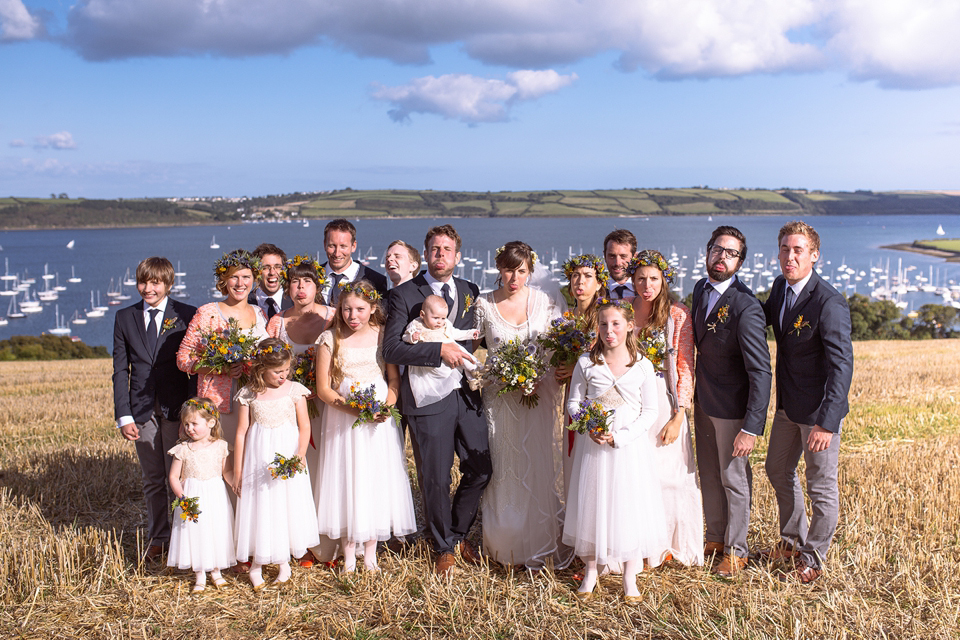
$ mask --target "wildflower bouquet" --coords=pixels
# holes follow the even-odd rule
[[[536,343],[523,343],[517,338],[499,344],[497,349],[488,359],[481,372],[483,378],[501,387],[497,394],[501,395],[516,391],[522,393],[521,404],[530,409],[537,406],[539,398],[535,391],[537,383],[545,372]]]
[[[548,330],[537,337],[538,345],[543,349],[553,351],[549,362],[551,366],[572,365],[591,345],[596,337],[596,333],[588,329],[585,317],[577,317],[571,312],[566,312],[551,322]]]
[[[376,389],[374,384],[361,388],[355,384],[350,387],[350,394],[346,399],[347,404],[350,408],[361,410],[357,420],[353,423],[352,428],[356,428],[362,424],[372,422],[379,414],[388,413],[399,426],[401,418],[400,413],[396,406],[384,403],[376,398]]]
[[[611,419],[614,412],[604,410],[603,405],[598,401],[589,401],[585,400],[580,403],[578,411],[571,416],[571,423],[567,425],[567,429],[583,434],[598,435],[609,433],[611,425]]]
[[[215,329],[207,333],[201,333],[200,341],[195,353],[197,360],[197,368],[209,368],[221,374],[226,373],[234,363],[245,363],[252,359],[257,345],[257,341],[251,332],[240,329],[238,321],[232,317],[228,322],[228,327],[223,329]]]
[[[198,497],[189,498],[184,496],[179,498],[175,498],[171,505],[171,512],[175,512],[178,507],[181,511],[180,516],[181,520],[189,520],[194,523],[198,522],[198,516],[202,513],[198,507]]]
[[[311,347],[304,352],[295,355],[294,358],[291,380],[300,383],[312,392],[307,398],[308,414],[311,419],[319,417],[319,411],[316,404],[313,400],[316,396],[315,361],[315,348]]]
[[[290,478],[299,473],[306,473],[306,468],[303,459],[295,455],[289,458],[285,457],[279,453],[276,453],[273,462],[267,466],[272,478],[285,480]]]
[[[656,329],[651,331],[645,331],[638,342],[638,351],[652,362],[655,370],[661,377],[666,368],[666,358],[669,351],[666,342],[666,335],[664,329]]]

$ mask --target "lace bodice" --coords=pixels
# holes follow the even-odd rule
[[[276,428],[290,424],[296,425],[296,401],[301,397],[306,397],[310,395],[310,391],[304,386],[296,382],[291,382],[288,395],[270,399],[261,399],[248,387],[244,387],[237,395],[237,400],[240,404],[251,408],[252,416],[252,422],[259,424],[263,428]]]
[[[344,377],[359,383],[367,383],[377,380],[383,380],[385,376],[385,364],[379,344],[365,347],[344,348],[342,344],[337,354],[337,363]],[[317,342],[321,346],[325,345],[333,351],[333,332],[329,330],[321,334]]]
[[[195,450],[191,449],[188,442],[182,442],[170,449],[168,453],[183,463],[182,477],[200,480],[207,480],[222,476],[223,461],[229,453],[227,441],[217,440],[209,445]]]
[[[604,409],[608,411],[617,409],[625,405],[625,401],[615,385],[596,398],[596,400],[600,402]]]
[[[549,328],[550,321],[561,315],[561,311],[555,306],[547,295],[537,289],[531,288],[528,295],[527,308],[527,321],[517,326],[505,320],[500,314],[495,304],[492,292],[479,297],[475,306],[475,326],[486,339],[490,355],[496,353],[499,344],[518,337],[524,341],[530,341]]]

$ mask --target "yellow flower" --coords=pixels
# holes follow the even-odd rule
[[[520,383],[522,383],[526,381],[526,377],[522,375],[520,375],[519,377],[518,375],[517,381]]]
[[[227,353],[227,349],[225,346],[221,346],[218,351],[222,354],[226,354]]]

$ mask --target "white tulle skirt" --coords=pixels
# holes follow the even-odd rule
[[[182,519],[179,507],[173,514],[174,519],[167,559],[167,566],[196,571],[209,571],[228,568],[236,564],[236,548],[234,538],[234,514],[222,476],[205,480],[187,478],[182,482],[185,497],[197,497],[200,513],[197,523]]]
[[[315,520],[311,516],[315,510],[309,474],[298,474],[289,479],[273,479],[267,469],[277,452],[288,458],[296,454],[299,438],[297,427],[292,423],[273,428],[264,428],[256,421],[248,430],[245,442],[242,487],[237,509],[236,524],[237,558],[241,560],[251,559],[260,564],[287,563],[292,555],[298,558],[304,555],[308,549],[320,543]]]

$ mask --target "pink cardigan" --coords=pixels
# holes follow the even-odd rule
[[[688,408],[692,408],[694,385],[693,375],[694,365],[694,342],[692,316],[684,305],[676,302],[670,306],[670,316],[674,324],[673,345],[675,362],[678,379],[676,393],[680,405]]]

